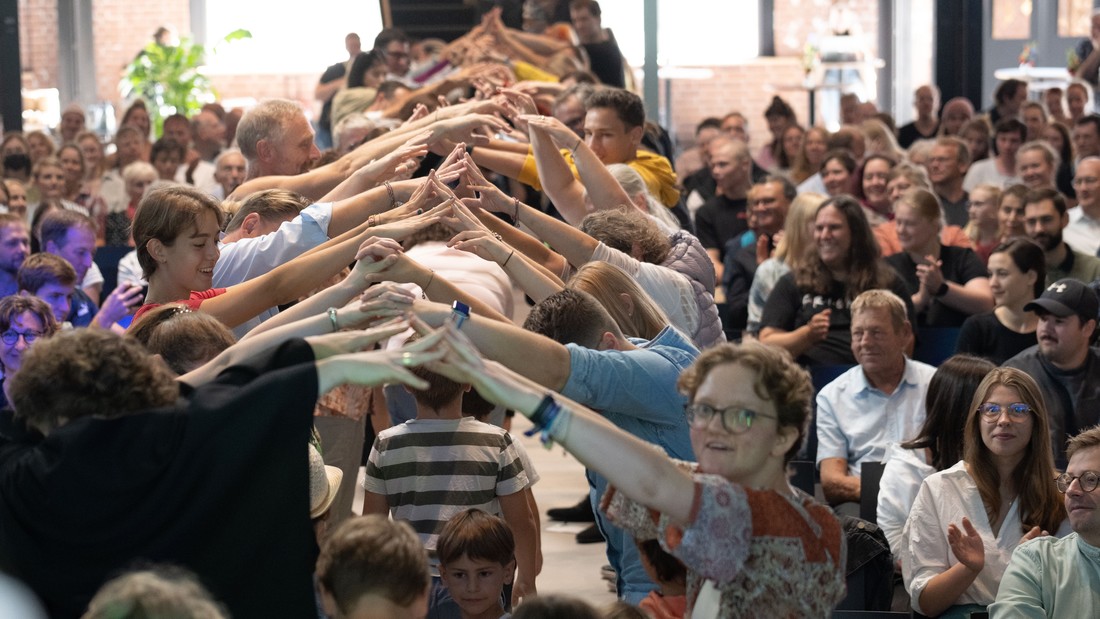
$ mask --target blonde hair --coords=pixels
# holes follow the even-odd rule
[[[611,316],[625,336],[652,339],[669,323],[669,319],[646,292],[641,288],[633,278],[619,267],[603,261],[593,261],[581,266],[569,281],[566,287],[587,292],[597,299]],[[631,300],[629,309],[621,297],[624,293]]]
[[[785,220],[783,237],[777,245],[775,253],[776,258],[783,261],[794,270],[796,264],[802,260],[803,249],[813,243],[812,234],[809,230],[816,217],[817,210],[827,198],[823,195],[812,192],[805,192],[799,194],[790,204]]]

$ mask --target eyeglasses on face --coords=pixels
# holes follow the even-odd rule
[[[41,332],[27,331],[29,332],[22,332],[11,329],[0,334],[0,340],[2,340],[5,345],[15,345],[21,336],[27,345],[32,344],[35,340],[43,335]]]
[[[984,403],[979,406],[978,410],[986,421],[994,421],[999,419],[1006,411],[1011,421],[1021,421],[1028,418],[1032,411],[1031,406],[1025,403],[1019,402],[1003,406],[995,403]]]
[[[757,417],[776,419],[777,417],[760,413],[746,408],[734,406],[722,409],[718,409],[706,404],[690,404],[685,406],[687,421],[692,425],[706,426],[716,414],[720,416],[722,426],[727,432],[738,434],[749,430]]]
[[[1093,492],[1100,484],[1100,473],[1093,471],[1086,471],[1078,476],[1074,476],[1064,472],[1055,479],[1059,492],[1066,493],[1074,480],[1078,481],[1079,486],[1083,492]]]

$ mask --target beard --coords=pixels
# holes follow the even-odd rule
[[[1031,238],[1044,249],[1044,251],[1049,252],[1058,248],[1062,243],[1062,235],[1060,231],[1054,234],[1040,233]]]

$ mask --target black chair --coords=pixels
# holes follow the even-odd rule
[[[914,348],[913,359],[937,367],[948,358],[955,354],[957,343],[961,329],[956,327],[923,327],[916,334],[917,339]]]
[[[798,454],[798,458],[816,462],[817,439],[816,428],[816,395],[828,384],[853,367],[852,365],[825,365],[821,366],[811,366],[807,368],[810,374],[815,397],[814,412],[803,447]]]
[[[793,473],[790,480],[792,485],[811,496],[815,496],[815,486],[817,473],[814,461],[794,460],[789,463]]]
[[[877,502],[880,480],[885,467],[885,463],[877,462],[863,462],[861,466],[860,505],[860,517],[864,520],[877,524]]]

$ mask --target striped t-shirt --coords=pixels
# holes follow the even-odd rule
[[[477,508],[500,517],[501,509],[497,497],[517,493],[530,485],[512,438],[503,429],[468,418],[440,420],[415,419],[383,431],[377,436],[367,464],[364,486],[367,491],[386,496],[393,519],[408,521],[433,556],[438,532],[453,515],[470,508]]]

